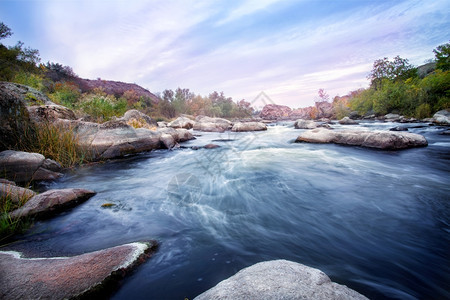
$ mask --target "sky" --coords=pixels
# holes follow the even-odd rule
[[[432,49],[450,41],[450,0],[242,0],[191,1],[83,0],[0,0],[0,20],[12,29],[14,35],[2,41],[5,45],[13,45],[19,40],[40,52],[41,62],[51,61],[70,66],[81,78],[115,80],[138,84],[154,93],[161,92],[165,89],[188,88],[194,93],[205,96],[214,91],[222,92],[235,100],[245,99],[260,108],[265,101],[297,108],[312,105],[318,98],[318,90],[322,88],[332,97],[346,95],[349,91],[368,87],[369,82],[366,77],[376,59],[399,55],[417,66],[434,57]],[[261,91],[268,97],[262,100]]]

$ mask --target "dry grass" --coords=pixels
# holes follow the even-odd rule
[[[80,144],[76,135],[72,129],[52,123],[47,122],[43,123],[37,124],[34,130],[30,130],[21,141],[19,147],[21,151],[40,153],[46,157],[54,160],[61,164],[63,168],[71,167],[89,161],[89,158],[86,156],[87,152]]]
[[[156,129],[157,131],[157,126],[153,125],[149,125],[143,118],[135,119],[137,118],[133,118],[129,120],[126,123],[136,129],[137,128],[144,128],[155,131]]]

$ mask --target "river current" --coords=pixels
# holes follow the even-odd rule
[[[98,194],[81,205],[52,219],[37,223],[13,245],[19,249],[31,248],[42,256],[79,254],[131,242],[155,239],[161,244],[158,252],[124,280],[112,299],[191,299],[245,267],[265,260],[286,259],[321,269],[334,281],[346,285],[372,299],[450,299],[450,137],[440,134],[446,129],[435,126],[412,128],[422,124],[407,124],[411,132],[423,134],[429,142],[428,147],[396,151],[385,151],[329,144],[292,143],[302,130],[296,130],[290,122],[270,126],[265,132],[227,133],[194,132],[198,139],[181,144],[184,148],[172,151],[163,150],[140,154],[120,160],[83,167],[67,172],[62,179],[46,185],[45,188],[85,188],[95,190]],[[367,122],[350,128],[355,129],[388,129],[399,124]],[[190,146],[201,146],[210,143],[218,144],[221,148],[192,150]],[[101,208],[104,203],[117,204],[110,208]]]

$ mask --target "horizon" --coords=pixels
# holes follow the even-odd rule
[[[28,47],[39,50],[42,63],[49,61],[70,66],[79,77],[90,79],[101,78],[107,80],[135,83],[155,94],[166,89],[189,88],[193,93],[205,96],[214,91],[222,92],[235,101],[244,100],[251,102],[263,92],[276,104],[297,108],[314,105],[319,89],[323,88],[332,98],[337,95],[342,96],[353,90],[370,86],[367,77],[375,60],[385,57],[392,58],[399,55],[417,67],[434,56],[433,49],[449,40],[447,29],[450,24],[448,1],[442,0],[426,3],[422,1],[358,1],[352,0],[335,2],[319,1],[245,1],[238,4],[231,4],[224,1],[210,3],[206,1],[189,4],[172,1],[133,2],[118,0],[109,2],[101,1],[7,1],[0,2],[0,18],[13,32],[13,36],[2,41],[7,45],[14,45],[20,40]]]

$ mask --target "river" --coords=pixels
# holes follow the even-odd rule
[[[435,126],[410,128],[410,132],[423,134],[429,142],[428,147],[397,151],[385,151],[329,144],[292,143],[302,130],[294,130],[292,121],[271,126],[265,132],[231,133],[194,132],[198,139],[182,144],[187,147],[216,143],[221,148],[192,150],[188,148],[171,151],[161,150],[128,157],[124,159],[83,167],[67,172],[62,179],[46,185],[45,188],[88,188],[96,191],[97,195],[81,205],[52,219],[36,223],[15,245],[19,249],[32,248],[44,255],[73,255],[136,241],[155,239],[161,244],[158,252],[123,281],[119,290],[113,294],[112,299],[191,299],[245,267],[265,260],[286,259],[321,269],[334,281],[348,286],[372,299],[450,299],[450,181],[449,177],[450,137],[439,134],[446,129]],[[350,128],[355,129],[386,129],[399,125],[391,123],[365,122]],[[103,203],[115,203],[113,208],[101,208]],[[406,124],[413,127],[422,124]]]

